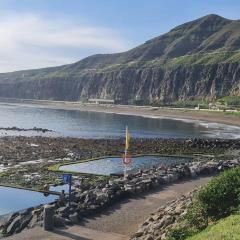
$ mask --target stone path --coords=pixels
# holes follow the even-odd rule
[[[81,222],[81,226],[74,226],[67,229],[59,230],[52,233],[43,231],[42,229],[38,228],[28,230],[6,239],[9,240],[15,240],[46,239],[53,240],[57,239],[62,240],[70,239],[89,240],[123,240],[128,239],[128,236],[137,231],[138,225],[142,223],[149,215],[151,213],[157,210],[157,208],[169,201],[173,200],[201,185],[203,185],[209,181],[212,177],[202,177],[197,179],[182,182],[166,186],[144,195],[123,201],[112,206],[102,213],[96,215]]]

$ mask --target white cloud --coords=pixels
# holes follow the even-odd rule
[[[94,53],[102,53],[117,52],[126,50],[129,46],[119,35],[115,30],[111,29],[93,26],[88,26],[82,25],[71,20],[67,20],[62,18],[54,19],[44,19],[43,17],[30,14],[23,14],[19,15],[13,13],[0,17],[0,72],[12,71],[17,70],[53,66],[64,64],[79,60],[81,58]]]

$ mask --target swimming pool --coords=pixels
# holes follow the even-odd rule
[[[34,207],[39,205],[41,204],[45,204],[50,203],[58,199],[58,195],[52,195],[44,196],[44,194],[39,192],[31,191],[22,189],[7,187],[0,186],[0,216],[21,210],[26,209],[30,207]]]
[[[108,157],[105,158],[84,162],[79,163],[60,166],[59,170],[67,172],[78,172],[91,174],[108,175],[115,174],[119,174],[123,173],[124,169],[124,165],[122,163],[122,158],[118,157]],[[162,164],[166,165],[170,165],[172,164],[189,162],[192,159],[188,157],[168,156],[163,156],[147,155],[145,156],[138,156],[132,157],[132,162],[127,168],[128,171],[135,171],[141,169],[145,169],[149,168],[153,166],[157,166]]]

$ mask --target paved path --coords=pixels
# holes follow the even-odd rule
[[[157,210],[157,208],[169,201],[173,200],[201,185],[203,185],[209,181],[212,177],[204,177],[196,179],[190,181],[186,181],[166,186],[151,192],[145,195],[123,201],[110,207],[101,214],[98,214],[91,218],[87,219],[78,226],[74,226],[67,229],[58,230],[52,233],[43,231],[42,229],[38,228],[28,230],[6,239],[8,240],[28,240],[32,239],[55,240],[55,239],[62,240],[72,239],[87,240],[123,240],[128,239],[128,236],[137,231],[138,225],[142,223],[149,215],[151,213]]]
[[[24,231],[11,237],[6,238],[6,240],[73,240],[122,240],[126,240],[129,238],[126,236],[114,233],[107,233],[79,226],[74,226],[64,229],[57,229],[53,232],[48,232],[43,230],[42,228],[38,227]]]
[[[108,210],[96,215],[92,218],[86,219],[81,225],[88,228],[95,229],[100,231],[109,232],[113,232],[121,234],[128,235],[128,236],[137,231],[138,225],[142,223],[152,212],[156,211],[158,207],[167,203],[167,202],[177,198],[184,194],[188,193],[198,186],[202,185],[209,181],[211,177],[202,177],[194,180],[173,184],[157,190],[151,192],[143,196],[141,196],[131,199],[129,199],[108,208]]]

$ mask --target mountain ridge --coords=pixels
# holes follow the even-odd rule
[[[210,14],[195,20],[179,25],[168,32],[145,42],[145,43],[123,53],[105,54],[98,54],[90,56],[75,63],[56,67],[5,73],[0,73],[0,97],[8,97],[61,100],[79,100],[91,98],[102,98],[119,99],[123,101],[142,100],[147,102],[162,101],[171,101],[202,98],[208,98],[212,99],[229,95],[240,95],[240,20],[230,20],[214,14]]]

